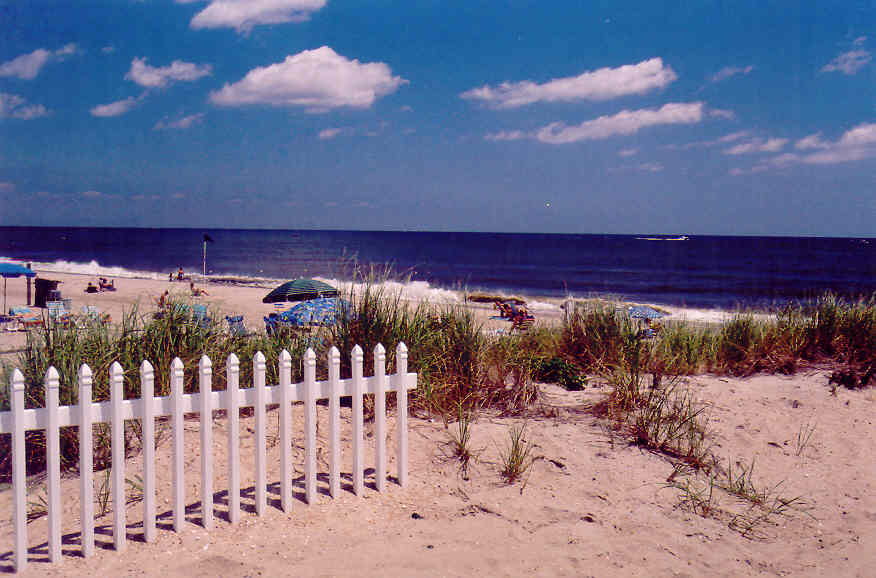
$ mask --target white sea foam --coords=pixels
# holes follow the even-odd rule
[[[93,260],[87,263],[65,261],[61,260],[53,262],[32,262],[32,267],[38,271],[65,273],[107,277],[126,278],[162,279],[167,277],[163,274],[154,272],[131,270],[126,269],[122,267],[102,266],[97,261]]]

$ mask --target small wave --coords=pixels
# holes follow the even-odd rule
[[[40,271],[108,277],[125,278],[163,279],[167,277],[162,273],[145,271],[131,270],[115,266],[101,266],[98,261],[93,260],[87,263],[75,262],[60,260],[53,262],[32,262],[33,268]]]

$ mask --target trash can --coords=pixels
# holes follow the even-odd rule
[[[46,307],[46,301],[51,300],[48,294],[52,291],[57,291],[57,287],[60,282],[56,280],[45,279],[37,277],[34,281],[35,285],[35,289],[34,306],[44,308]]]

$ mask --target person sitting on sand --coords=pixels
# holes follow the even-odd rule
[[[165,290],[165,291],[157,300],[157,304],[160,309],[164,309],[167,307],[169,299],[169,291]]]
[[[108,282],[106,278],[99,278],[99,291],[115,291],[114,280]]]
[[[209,295],[207,291],[205,289],[201,288],[197,288],[194,283],[195,282],[190,282],[190,287],[192,295],[196,297],[204,295],[204,296]]]
[[[184,272],[182,267],[181,266],[178,268],[177,275],[177,280],[180,281],[184,280]]]
[[[99,291],[97,286],[95,286],[90,280],[85,290],[86,293],[96,293]]]

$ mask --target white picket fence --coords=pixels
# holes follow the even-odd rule
[[[138,419],[142,421],[144,540],[150,543],[156,536],[155,417],[171,416],[173,453],[172,513],[174,531],[184,530],[185,502],[183,432],[183,414],[200,413],[201,469],[201,510],[203,527],[213,527],[212,410],[227,410],[228,427],[229,520],[233,524],[240,520],[240,481],[239,408],[254,407],[256,445],[255,474],[255,510],[260,517],[265,512],[267,501],[266,464],[266,405],[279,404],[279,416],[282,477],[280,481],[282,511],[289,512],[292,506],[291,413],[292,402],[304,401],[305,499],[312,504],[317,492],[316,400],[327,399],[329,416],[329,494],[334,498],[340,493],[340,397],[352,396],[352,487],[356,496],[364,493],[364,452],[363,395],[374,394],[375,484],[379,492],[386,487],[386,392],[394,390],[397,401],[397,482],[404,487],[408,478],[407,389],[416,389],[417,373],[407,373],[407,347],[400,342],[396,350],[396,374],[385,375],[385,350],[379,343],[374,350],[374,376],[363,377],[363,351],[358,345],[351,351],[352,378],[340,380],[340,354],[334,346],[328,353],[328,381],[315,380],[316,356],[311,348],[304,355],[304,382],[291,384],[291,355],[284,349],[279,357],[279,386],[265,386],[266,360],[260,351],[253,358],[253,388],[239,389],[239,359],[232,353],[226,361],[227,390],[212,392],[212,362],[204,355],[198,365],[199,393],[183,394],[184,367],[179,357],[173,360],[170,370],[171,396],[154,398],[154,369],[147,360],[140,365],[141,399],[123,400],[123,369],[117,361],[109,369],[111,400],[59,407],[59,373],[51,366],[44,377],[46,408],[24,409],[24,377],[17,368],[11,378],[11,411],[0,412],[0,433],[12,433],[14,513],[13,522],[15,531],[14,560],[16,572],[24,569],[28,561],[27,505],[25,466],[25,430],[46,429],[48,549],[50,563],[61,561],[61,507],[59,427],[79,426],[81,551],[84,558],[94,554],[94,516],[92,424],[106,422],[111,424],[113,532],[115,550],[124,550],[126,540],[124,420]],[[78,372],[79,400],[92,400],[92,371],[84,364]]]

